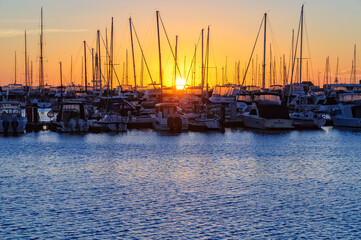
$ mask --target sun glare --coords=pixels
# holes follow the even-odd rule
[[[186,82],[184,79],[180,78],[179,77],[176,81],[176,89],[180,90],[184,89]]]

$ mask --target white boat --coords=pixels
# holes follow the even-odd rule
[[[236,101],[236,97],[241,91],[241,87],[237,85],[229,84],[227,84],[222,86],[217,86],[215,87],[211,97],[210,96],[209,100],[214,103],[224,104],[228,104]]]
[[[333,121],[333,125],[337,127],[342,127],[361,128],[361,93],[348,93],[346,94],[340,94],[339,97],[339,102],[340,102],[331,112],[331,116]]]
[[[129,121],[129,117],[127,116],[121,116],[120,114],[112,113],[106,113],[105,116],[98,121],[94,121],[90,123],[90,127],[94,129],[95,128],[100,128],[102,132],[103,131],[110,131],[123,132],[127,130],[127,124]]]
[[[86,116],[84,108],[84,104],[80,102],[65,102],[60,105],[60,109],[59,112],[55,118],[55,119],[50,121],[50,127],[54,130],[62,132],[87,132],[89,129],[89,123]]]
[[[254,101],[250,107],[250,112],[242,114],[244,126],[246,127],[260,129],[293,129],[293,122],[290,118],[287,107],[281,104],[281,101],[279,96],[275,94],[255,94]]]
[[[325,125],[326,124],[326,120],[323,116],[323,115],[319,113],[315,113],[311,111],[304,111],[300,112],[295,112],[291,114],[290,113],[290,117],[293,121],[293,124],[295,128],[302,129],[318,129]]]
[[[160,131],[166,131],[179,132],[188,130],[188,121],[187,117],[182,114],[178,111],[177,104],[173,103],[159,103],[155,105],[155,113],[152,117],[152,124],[154,129]]]
[[[220,130],[221,128],[220,118],[208,118],[207,116],[203,115],[199,116],[201,117],[197,117],[191,120],[189,120],[189,128],[190,130],[199,131],[216,130]]]
[[[27,121],[26,117],[22,116],[20,102],[16,101],[1,101],[0,104],[0,132],[5,133],[24,133],[26,127]]]

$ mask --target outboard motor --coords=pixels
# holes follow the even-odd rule
[[[17,120],[15,119],[11,122],[12,130],[13,128],[13,133],[16,133],[17,131],[18,126],[19,124]]]
[[[3,126],[4,132],[7,133],[9,128],[9,124],[10,125],[8,120],[6,119],[4,119],[2,124]]]

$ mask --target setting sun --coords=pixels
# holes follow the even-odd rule
[[[180,90],[184,89],[186,82],[184,79],[180,78],[179,77],[176,81],[176,89]]]

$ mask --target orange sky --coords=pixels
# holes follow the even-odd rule
[[[85,39],[90,48],[95,47],[96,33],[98,28],[105,39],[105,28],[110,32],[111,17],[114,17],[114,40],[115,68],[121,84],[123,76],[123,64],[125,60],[125,50],[129,50],[129,81],[133,84],[133,75],[128,17],[132,17],[154,80],[159,81],[159,72],[155,10],[159,10],[174,49],[175,35],[179,35],[178,56],[180,70],[184,76],[184,69],[188,72],[196,44],[202,28],[206,29],[210,24],[210,66],[209,73],[211,86],[222,81],[222,70],[227,62],[227,82],[235,82],[235,62],[240,61],[241,76],[249,57],[264,13],[267,12],[269,21],[267,37],[266,81],[269,82],[269,46],[272,45],[272,55],[276,58],[277,78],[276,83],[280,83],[279,58],[285,55],[287,65],[290,57],[292,28],[297,32],[302,1],[277,0],[273,1],[260,0],[192,1],[169,1],[161,0],[155,1],[135,0],[128,3],[112,0],[105,1],[79,0],[75,2],[70,0],[56,1],[37,0],[27,1],[0,0],[0,86],[14,82],[14,56],[17,51],[17,83],[24,83],[24,31],[27,30],[28,53],[33,64],[33,76],[34,86],[38,83],[39,38],[40,20],[40,7],[44,9],[45,39],[44,54],[45,62],[45,83],[53,85],[59,84],[59,61],[63,62],[63,79],[66,84],[70,84],[70,59],[73,58],[73,82],[77,84],[81,83],[81,59],[83,55],[82,43]],[[361,46],[360,16],[361,4],[359,0],[338,1],[334,0],[314,0],[305,4],[305,18],[303,75],[306,79],[306,66],[308,61],[311,81],[323,84],[326,60],[326,56],[330,56],[330,69],[332,78],[330,82],[334,81],[337,57],[339,57],[339,72],[349,71],[339,76],[347,84],[350,80],[350,71],[352,65],[354,45]],[[165,84],[168,85],[172,82],[174,63],[163,31],[161,36],[162,48],[162,58]],[[136,71],[138,82],[140,73],[140,51],[138,45],[135,41]],[[254,56],[261,64],[263,35],[261,35]],[[197,54],[196,80],[198,85],[200,80],[200,44]],[[88,60],[88,79],[91,79],[90,52],[87,52]],[[252,69],[250,67],[246,84],[250,84]],[[144,72],[144,84],[149,83],[149,76]],[[357,67],[360,68],[360,61],[357,53]]]

